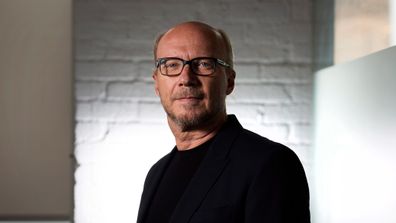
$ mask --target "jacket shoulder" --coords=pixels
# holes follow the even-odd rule
[[[291,149],[284,145],[280,143],[271,140],[258,134],[246,129],[243,129],[235,141],[235,146],[238,148],[243,148],[246,150],[257,150],[257,152],[262,152],[269,153],[279,151],[291,151]]]
[[[243,129],[239,135],[238,135],[233,144],[231,153],[231,157],[234,157],[243,162],[260,165],[260,166],[266,163],[283,163],[301,165],[300,161],[295,152],[286,146],[280,143],[276,142],[245,129]]]

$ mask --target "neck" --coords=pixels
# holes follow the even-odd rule
[[[227,118],[226,114],[222,114],[221,116],[213,119],[202,125],[202,127],[197,129],[191,130],[183,131],[181,127],[168,118],[168,122],[171,130],[174,136],[175,136],[176,144],[178,150],[185,150],[192,149],[204,143],[214,137],[220,129],[223,124]]]

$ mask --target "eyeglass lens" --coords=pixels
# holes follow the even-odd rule
[[[194,73],[201,75],[209,75],[213,73],[215,69],[215,61],[211,58],[197,58],[195,59],[194,59],[189,63],[190,67]],[[175,58],[173,59],[168,59],[161,63],[160,66],[160,72],[165,75],[179,75],[182,71],[185,64],[187,64],[187,63],[180,59]]]

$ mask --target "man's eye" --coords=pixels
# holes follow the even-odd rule
[[[205,61],[201,61],[198,63],[198,67],[206,69],[210,69],[213,68],[213,64],[211,62]]]
[[[179,66],[179,63],[173,62],[168,62],[170,63],[166,63],[163,65],[167,68],[171,68],[169,69],[176,68]]]
[[[200,65],[201,66],[206,67],[210,67],[210,63],[205,62],[201,62]]]

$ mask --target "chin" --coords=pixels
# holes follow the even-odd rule
[[[186,113],[175,115],[167,115],[184,131],[197,129],[199,128],[211,118],[214,115],[207,112],[184,112]]]

